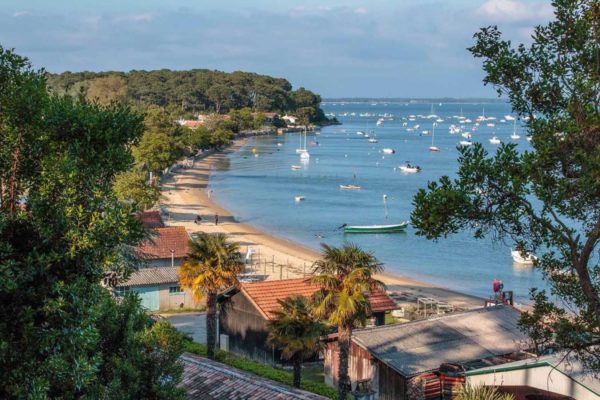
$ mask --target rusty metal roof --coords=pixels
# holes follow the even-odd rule
[[[233,368],[227,365],[188,353],[184,353],[181,358],[184,364],[184,376],[180,386],[187,390],[187,400],[196,400],[247,399],[258,400],[325,400],[325,397],[298,389],[263,378],[250,373]]]
[[[509,306],[493,306],[431,319],[411,322],[402,324],[383,326],[354,331],[352,339],[355,343],[369,351],[373,356],[403,375],[408,376],[438,369],[442,363],[463,363],[495,356],[505,355],[518,351],[521,345],[527,338],[518,328],[517,323],[520,315],[519,311]]]

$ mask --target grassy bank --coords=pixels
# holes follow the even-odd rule
[[[286,384],[291,386],[293,381],[292,372],[263,364],[226,352],[216,349],[215,360],[235,368],[249,372],[267,379]],[[321,378],[320,374],[310,373],[306,375],[303,370],[303,379],[301,385],[301,389],[333,399],[337,398],[337,390],[330,387],[320,380]],[[206,356],[206,345],[187,340],[185,346],[185,351],[202,356]]]

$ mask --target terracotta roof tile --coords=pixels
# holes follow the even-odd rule
[[[297,294],[304,296],[309,297],[319,289],[319,286],[312,284],[309,278],[300,278],[296,279],[277,280],[248,283],[242,283],[241,288],[255,304],[267,319],[273,318],[272,312],[280,308],[277,300],[282,300],[292,295]],[[371,307],[373,312],[379,312],[397,309],[395,302],[382,290],[375,290],[369,297]]]
[[[135,217],[142,223],[145,228],[150,229],[160,228],[165,226],[159,211],[146,211],[137,213]]]
[[[184,375],[180,386],[186,390],[188,400],[244,399],[262,400],[325,400],[325,397],[298,389],[263,378],[250,373],[233,368],[229,366],[188,353],[184,353],[181,358],[184,364]]]
[[[181,258],[187,256],[189,250],[189,241],[190,239],[184,227],[178,226],[176,227],[168,227],[153,229],[156,235],[150,239],[144,241],[138,246],[137,250],[147,259],[171,259],[171,250],[174,250],[174,258]]]

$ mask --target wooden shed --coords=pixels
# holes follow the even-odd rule
[[[465,370],[483,365],[492,365],[510,362],[530,355],[521,351],[527,344],[527,338],[517,327],[520,312],[509,306],[500,305],[453,314],[427,320],[357,330],[353,333],[349,359],[349,376],[354,390],[359,382],[375,391],[375,398],[388,400],[409,399],[409,392],[420,392],[425,399],[449,399],[463,383]],[[325,353],[325,368],[326,382],[333,385],[337,384],[338,357],[337,341],[329,341]]]
[[[312,284],[310,279],[301,278],[248,283],[242,283],[239,287],[220,296],[219,330],[220,347],[224,349],[264,363],[275,364],[281,363],[279,351],[266,344],[266,339],[268,335],[268,321],[273,318],[272,312],[279,308],[278,300],[282,300],[296,294],[310,297],[320,288],[316,285]],[[385,312],[396,308],[396,304],[382,290],[378,290],[369,296],[375,324],[383,324]]]

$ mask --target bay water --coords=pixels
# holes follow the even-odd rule
[[[434,242],[415,235],[415,229],[409,226],[404,234],[345,234],[339,228],[342,224],[357,225],[390,224],[408,220],[413,207],[412,201],[417,190],[444,175],[455,176],[457,169],[457,146],[464,137],[449,132],[450,125],[462,126],[464,132],[471,132],[472,140],[480,142],[492,153],[498,147],[488,141],[495,135],[502,141],[518,143],[518,149],[527,149],[529,145],[521,123],[511,121],[511,107],[505,103],[470,104],[444,103],[323,103],[322,107],[327,114],[336,116],[343,125],[323,127],[318,134],[309,131],[306,141],[310,159],[303,163],[295,150],[303,145],[300,133],[251,138],[244,147],[213,168],[210,185],[215,199],[234,214],[239,221],[318,250],[321,242],[336,246],[349,240],[374,253],[384,264],[387,272],[409,277],[474,295],[489,297],[492,293],[492,282],[495,278],[503,280],[506,290],[513,290],[518,302],[527,303],[529,288],[546,288],[540,272],[531,267],[513,263],[510,253],[513,243],[500,241],[490,237],[480,240],[473,239],[471,232],[462,232]],[[398,167],[407,163],[421,166],[421,173],[403,174]],[[353,191],[340,190],[340,185],[356,184],[362,189]],[[356,131],[364,132],[377,139],[377,143],[371,143]],[[434,127],[435,135],[433,143],[441,151],[429,152]],[[517,141],[509,138],[515,127],[520,136]],[[486,119],[475,126],[476,117],[483,115]],[[384,154],[383,148],[395,149],[395,154]],[[295,196],[304,196],[304,201],[295,201]]]

